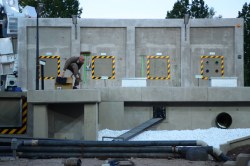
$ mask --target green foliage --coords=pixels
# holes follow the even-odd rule
[[[206,5],[205,4],[203,0],[193,0],[192,3],[191,10],[190,8],[190,13],[192,18],[208,18],[209,16],[209,7]]]
[[[189,8],[189,0],[178,0],[174,5],[172,10],[167,12],[167,14],[166,18],[183,18],[186,13],[188,12]]]
[[[189,5],[189,0],[177,0],[177,1],[174,5],[172,10],[171,11],[167,11],[167,15],[166,18],[183,18],[185,14],[189,13],[191,18],[212,18],[215,14],[214,8],[209,8],[208,5],[205,4],[204,0],[193,0],[191,5],[190,3]]]
[[[238,18],[244,18],[244,85],[246,86],[250,86],[250,2],[249,4],[245,3],[243,6],[241,13],[239,10],[238,14]]]
[[[40,11],[40,16],[46,18],[71,18],[73,14],[74,15],[77,15],[79,19],[82,12],[82,8],[79,8],[80,4],[78,0],[40,0],[40,4],[41,2],[43,4],[43,8]],[[20,6],[24,7],[28,5],[37,8],[38,4],[37,0],[21,0],[23,1],[19,1]]]

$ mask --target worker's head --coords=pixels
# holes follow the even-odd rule
[[[79,56],[79,61],[80,63],[84,63],[84,56]]]

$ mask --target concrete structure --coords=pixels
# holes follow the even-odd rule
[[[70,138],[79,139],[83,137],[86,139],[96,139],[96,132],[101,129],[106,129],[121,130],[130,129],[152,118],[153,116],[153,107],[161,105],[166,107],[166,120],[153,128],[161,130],[165,129],[170,130],[191,129],[216,127],[215,120],[219,113],[224,112],[230,114],[233,120],[230,128],[250,128],[249,122],[250,112],[248,111],[250,106],[250,89],[245,87],[237,88],[166,88],[155,88],[151,87],[147,88],[101,88],[98,90],[81,90],[73,91],[69,90],[47,91],[28,91],[28,102],[36,107],[32,107],[34,112],[39,112],[42,106],[35,106],[43,104],[45,113],[34,115],[46,124],[33,123],[37,126],[37,131],[43,130],[46,134],[40,131],[36,137],[47,137],[49,133],[54,133],[49,137],[64,138]],[[71,122],[80,123],[83,128],[85,136],[77,136],[81,131],[72,131],[75,127],[72,126]],[[74,110],[80,112],[84,106],[84,118],[79,118],[83,115],[75,115]],[[60,130],[55,130],[52,125],[47,125],[52,123],[59,126]],[[81,103],[85,106],[79,105],[74,105],[69,103]],[[75,97],[72,99],[68,97],[73,96]],[[66,126],[71,126],[71,131],[68,127]],[[51,109],[53,105],[55,109]],[[88,112],[85,108],[89,108]],[[48,118],[49,114],[52,118]],[[67,119],[71,117],[70,121]],[[51,103],[56,103],[56,105]]]
[[[57,71],[44,74],[49,78],[57,76],[62,68],[66,59],[72,56],[78,56],[81,51],[90,51],[92,56],[86,56],[86,66],[82,68],[83,81],[81,85],[82,88],[121,87],[123,78],[152,77],[146,81],[148,87],[154,86],[175,87],[210,87],[209,77],[237,77],[238,86],[243,86],[244,81],[243,74],[243,19],[191,19],[186,28],[183,19],[142,20],[82,19],[78,20],[77,28],[73,25],[71,19],[39,19],[40,39],[40,56],[60,56],[60,61],[58,66],[55,59],[51,58],[46,68],[50,71]],[[19,61],[19,80],[20,86],[24,89],[31,90],[35,89],[35,62],[36,40],[35,33],[36,23],[35,19],[20,19],[19,23],[18,52],[20,56]],[[47,79],[45,82],[45,88],[50,90],[54,88],[54,79]],[[202,75],[203,79],[198,80],[195,75]],[[107,56],[104,58],[93,58],[93,56]],[[147,56],[153,56],[148,59]]]
[[[101,100],[100,99],[100,92],[96,90],[84,90],[80,91],[64,90],[60,90],[56,91],[28,91],[28,102],[32,105],[33,115],[33,120],[30,125],[34,124],[33,125],[33,137],[48,138],[75,139],[82,139],[86,140],[97,139],[98,125],[98,104]]]
[[[40,19],[40,58],[47,61],[45,69],[45,91],[35,91],[35,58],[36,45],[35,28],[36,24],[35,19],[21,19],[19,23],[18,50],[19,56],[19,76],[18,81],[23,90],[27,90],[28,101],[32,116],[30,123],[32,136],[38,137],[65,138],[95,140],[97,131],[106,128],[118,130],[130,129],[152,118],[154,106],[162,106],[166,108],[166,119],[153,129],[191,129],[216,127],[215,120],[219,113],[226,112],[233,118],[230,128],[249,127],[250,88],[243,87],[244,80],[243,75],[243,19],[198,19],[190,20],[189,24],[185,27],[183,19],[147,20],[119,20],[79,19],[76,28],[72,23],[71,19]],[[61,73],[65,60],[72,56],[76,56],[85,51],[91,51],[91,56],[85,56],[85,65],[81,68],[82,77],[81,90],[54,90],[55,77]],[[210,87],[210,77],[221,79],[230,78],[237,82],[237,87],[224,88],[223,82],[219,88]],[[142,81],[146,82],[146,87],[122,87],[122,79]],[[71,75],[67,71],[66,76]],[[145,82],[140,85],[145,86]]]
[[[230,141],[229,141],[225,144],[220,145],[220,147],[221,151],[225,154],[230,150],[232,149],[239,148],[245,145],[249,145],[250,143],[250,136],[246,136],[248,137],[245,137],[237,139]]]

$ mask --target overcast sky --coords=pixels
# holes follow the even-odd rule
[[[172,10],[174,3],[178,0],[79,0],[82,7],[83,7],[83,11],[82,18],[115,18],[144,19],[164,19],[166,15],[167,11]],[[238,11],[241,11],[243,6],[246,1],[249,5],[250,0],[204,0],[205,2],[210,8],[213,7],[216,12],[215,16],[221,15],[225,18],[236,18],[238,15]]]

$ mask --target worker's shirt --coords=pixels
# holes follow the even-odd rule
[[[65,63],[63,70],[66,71],[66,69],[70,69],[70,67],[72,63],[76,63],[78,65],[78,69],[80,69],[83,64],[83,62],[82,64],[79,60],[79,57],[71,57],[68,59],[67,60]]]

